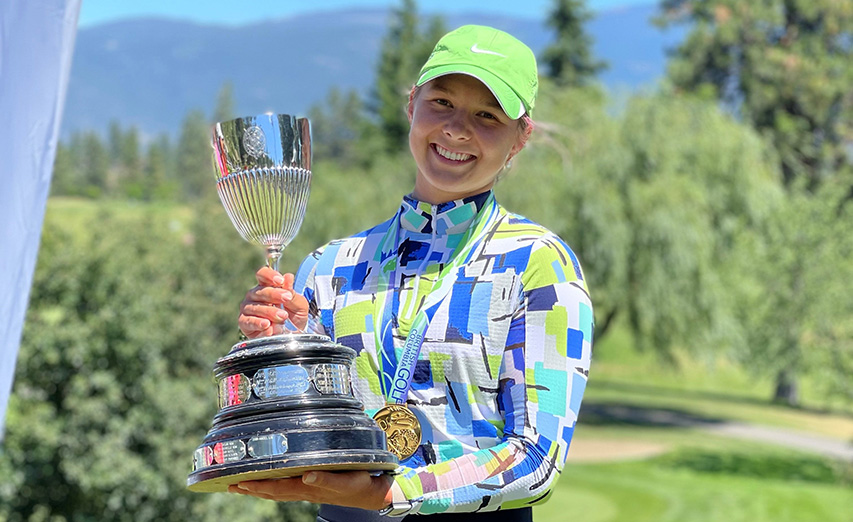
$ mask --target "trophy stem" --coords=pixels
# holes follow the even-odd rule
[[[267,247],[267,263],[269,267],[274,269],[274,270],[278,271],[279,267],[279,262],[282,254],[283,248],[281,245],[272,245]]]

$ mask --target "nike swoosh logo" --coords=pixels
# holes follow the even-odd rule
[[[487,54],[494,55],[506,58],[506,56],[497,52],[482,49],[478,48],[476,42],[471,48],[470,50],[475,53],[482,54]]]

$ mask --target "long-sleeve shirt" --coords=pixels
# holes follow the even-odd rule
[[[540,225],[500,208],[500,220],[460,269],[449,293],[441,302],[426,331],[406,404],[422,424],[422,441],[415,454],[401,462],[394,480],[412,505],[411,513],[471,512],[525,507],[545,500],[566,459],[587,379],[592,349],[593,311],[585,280],[577,257],[561,239]],[[387,403],[381,385],[383,367],[382,344],[374,336],[377,291],[381,291],[382,242],[391,227],[399,226],[395,233],[397,261],[392,275],[394,358],[398,362],[414,314],[478,213],[492,203],[491,191],[469,198],[433,205],[404,197],[398,216],[349,238],[330,242],[306,258],[297,273],[296,288],[304,293],[316,318],[314,329],[357,351],[352,388],[370,416]]]

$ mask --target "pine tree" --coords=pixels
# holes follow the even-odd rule
[[[101,139],[95,131],[89,131],[81,135],[79,140],[72,140],[72,147],[80,151],[80,161],[85,195],[92,197],[98,197],[110,191],[108,178],[110,161],[108,151]]]
[[[223,122],[237,117],[235,114],[235,108],[234,89],[231,82],[225,82],[218,93],[217,100],[213,115],[213,122]]]
[[[592,18],[592,14],[586,9],[584,0],[556,0],[555,4],[547,19],[547,25],[556,31],[556,41],[545,50],[542,58],[548,69],[547,74],[558,86],[583,86],[592,81],[598,73],[606,68],[606,62],[595,60],[592,53],[592,39],[584,30],[584,24]]]
[[[376,106],[370,108],[376,111],[381,131],[386,141],[386,151],[394,153],[406,148],[409,125],[405,110],[409,91],[416,81],[419,70],[428,57],[437,40],[445,31],[443,21],[438,17],[432,18],[426,31],[421,32],[416,2],[412,0],[403,0],[400,6],[393,11],[389,30],[382,42],[375,89]]]
[[[676,87],[686,91],[701,92],[721,100],[748,122],[771,138],[779,152],[784,180],[789,187],[797,178],[805,178],[811,190],[845,164],[851,164],[851,156],[845,149],[853,140],[853,73],[853,9],[849,1],[819,0],[767,0],[760,2],[743,2],[739,0],[665,0],[662,5],[666,14],[660,21],[664,25],[685,21],[691,23],[690,33],[671,61],[668,75]]]
[[[214,193],[214,182],[215,178],[211,158],[212,151],[210,143],[210,125],[202,112],[198,110],[193,110],[188,113],[183,122],[181,133],[176,151],[176,164],[178,180],[182,189],[182,197],[186,200],[196,200],[206,198]]]

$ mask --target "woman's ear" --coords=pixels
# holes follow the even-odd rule
[[[507,162],[511,161],[513,157],[519,153],[523,149],[526,144],[527,139],[526,138],[523,130],[519,130],[519,134],[515,144],[514,144],[509,153],[507,158]]]
[[[417,86],[413,86],[410,91],[407,108],[407,115],[409,124],[411,124],[413,120],[414,102],[415,95],[418,90]]]
[[[518,134],[516,142],[511,149],[507,159],[508,162],[523,149],[528,141],[534,129],[534,123],[528,116],[524,116],[522,121],[519,121]]]

